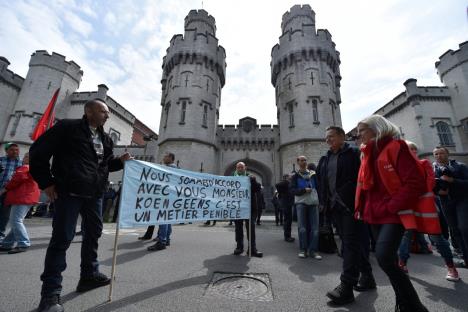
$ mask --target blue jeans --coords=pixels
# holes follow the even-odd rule
[[[449,241],[441,234],[439,235],[428,235],[430,241],[432,245],[436,247],[437,251],[444,259],[447,264],[453,264],[453,255],[450,246]],[[406,263],[410,256],[410,248],[413,231],[409,230],[411,231],[406,231],[401,241],[399,249],[399,258]],[[417,233],[421,235],[421,233]]]
[[[172,232],[172,225],[170,224],[160,224],[158,230],[158,234],[157,236],[160,242],[166,244],[169,240],[170,242],[170,236]]]
[[[404,234],[401,241],[399,248],[398,254],[400,259],[405,262],[410,258],[410,252],[413,234],[415,233],[414,230],[407,230]],[[425,239],[424,234],[420,233],[416,233],[416,240],[422,250],[427,249],[428,249],[428,244],[426,240]]]
[[[1,195],[0,196],[0,239],[5,237],[6,235],[6,228],[9,221],[10,213],[10,206],[5,206],[4,204],[5,194]]]
[[[12,205],[10,214],[9,223],[11,228],[9,233],[4,239],[2,243],[2,247],[8,248],[12,247],[16,242],[17,246],[15,247],[30,247],[30,242],[29,237],[23,222],[24,218],[28,212],[32,205]]]
[[[299,246],[301,251],[307,251],[309,254],[318,251],[318,244],[319,222],[319,215],[318,206],[314,205],[296,204],[297,213],[298,221],[298,228]]]
[[[45,259],[44,270],[40,278],[43,282],[41,296],[49,296],[61,293],[62,287],[62,273],[66,268],[66,252],[70,245],[74,237],[78,214],[82,215],[82,223],[83,239],[81,247],[81,272],[80,274],[82,278],[91,277],[99,271],[99,264],[97,259],[98,241],[102,233],[103,226],[102,221],[102,198],[84,198],[60,194],[54,203],[55,211],[52,224],[52,236],[48,246]]]

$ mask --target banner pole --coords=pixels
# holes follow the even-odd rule
[[[253,228],[252,221],[253,223],[252,216],[252,204],[251,204],[249,216],[249,255],[248,253],[249,258],[251,258],[252,252],[252,226]],[[256,194],[255,196],[255,204],[256,202]],[[254,196],[254,194],[251,195]]]
[[[116,227],[116,231],[114,243],[114,247],[112,264],[111,275],[111,279],[109,291],[108,302],[112,302],[113,287],[115,279],[116,260],[118,243],[119,231],[119,223],[117,223]]]
[[[126,171],[127,165],[126,167],[127,160],[124,164],[123,172],[122,183],[120,190],[118,206],[118,218],[116,226],[116,231],[115,235],[113,255],[112,264],[111,275],[111,279],[108,298],[108,302],[112,301],[113,288],[115,279],[116,262],[118,243],[119,232],[120,226],[120,220],[122,216],[122,211],[121,207],[122,203],[122,198],[124,194],[124,186],[126,185],[125,180],[126,182],[125,176],[126,178]],[[127,146],[125,146],[125,150],[127,150]]]

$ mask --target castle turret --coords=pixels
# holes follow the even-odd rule
[[[459,49],[454,51],[450,49],[441,55],[435,65],[438,74],[442,82],[448,88],[451,98],[455,117],[456,115],[456,120],[454,123],[455,128],[459,133],[464,151],[468,151],[468,66],[468,41],[459,44]]]
[[[307,155],[310,161],[317,162],[326,147],[324,143],[325,129],[331,125],[341,126],[341,118],[339,106],[341,102],[340,91],[340,82],[341,78],[339,69],[340,61],[339,54],[329,32],[325,30],[315,28],[315,14],[309,5],[296,5],[283,15],[281,26],[282,32],[278,43],[272,48],[271,75],[271,81],[275,89],[278,122],[280,129],[280,139],[281,173],[290,172],[298,155]]]
[[[225,83],[225,49],[218,44],[218,40],[215,35],[216,31],[215,19],[204,10],[191,10],[185,20],[185,35],[176,35],[172,38],[166,55],[163,60],[162,93],[161,101],[162,109],[159,136],[160,145],[158,159],[166,152],[174,152],[182,168],[193,170],[198,170],[202,161],[205,172],[217,172],[216,157],[216,130],[218,124],[221,90]]]
[[[49,55],[47,51],[39,50],[32,54],[27,75],[24,81],[13,111],[9,119],[4,141],[13,141],[28,145],[31,143],[30,135],[56,90],[61,88],[56,105],[56,116],[59,120],[65,116],[68,106],[68,97],[78,89],[83,73],[79,65],[72,61],[66,61],[65,56],[59,54],[54,52]]]

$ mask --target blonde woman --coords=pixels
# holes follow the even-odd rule
[[[396,300],[395,311],[409,311],[413,312],[428,311],[421,302],[408,276],[399,268],[397,251],[405,230],[399,212],[415,206],[419,198],[425,191],[425,183],[424,176],[420,170],[418,162],[412,155],[405,141],[401,140],[398,128],[384,117],[377,115],[373,115],[359,122],[357,128],[362,144],[361,150],[363,155],[358,177],[358,183],[356,195],[355,216],[372,225],[372,230],[376,239],[376,257],[381,268],[387,275],[395,292]]]

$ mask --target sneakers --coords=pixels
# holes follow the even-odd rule
[[[59,295],[52,295],[54,296],[42,297],[39,306],[36,311],[39,312],[63,312],[64,310],[63,306],[61,304]]]
[[[307,256],[306,257],[306,252],[304,251],[300,251],[298,255],[299,258],[306,258]]]
[[[447,280],[450,281],[459,281],[460,279],[458,272],[455,267],[454,265],[450,266],[447,266],[447,270],[448,270],[446,277]]]
[[[159,241],[157,242],[153,245],[148,247],[147,250],[150,251],[157,251],[166,249],[166,244]]]
[[[364,274],[366,275],[361,275],[360,280],[359,278],[358,284],[353,287],[354,290],[361,292],[365,291],[372,290],[376,289],[376,283],[374,278],[372,274]]]
[[[322,260],[322,256],[317,253],[318,252],[313,252],[310,254],[310,258],[311,257],[317,260]]]
[[[77,292],[84,292],[100,287],[107,285],[109,285],[111,280],[105,274],[101,273],[96,273],[93,277],[81,278],[80,279],[76,289]]]
[[[354,302],[355,299],[352,286],[349,285],[342,282],[333,290],[328,292],[327,292],[326,296],[331,299],[332,303],[336,305],[344,305],[349,303]]]
[[[0,252],[9,252],[14,248],[10,247],[6,247],[0,246]]]
[[[407,267],[406,262],[402,261],[404,260],[399,260],[398,265],[401,270],[406,274],[409,274],[408,268]]]

